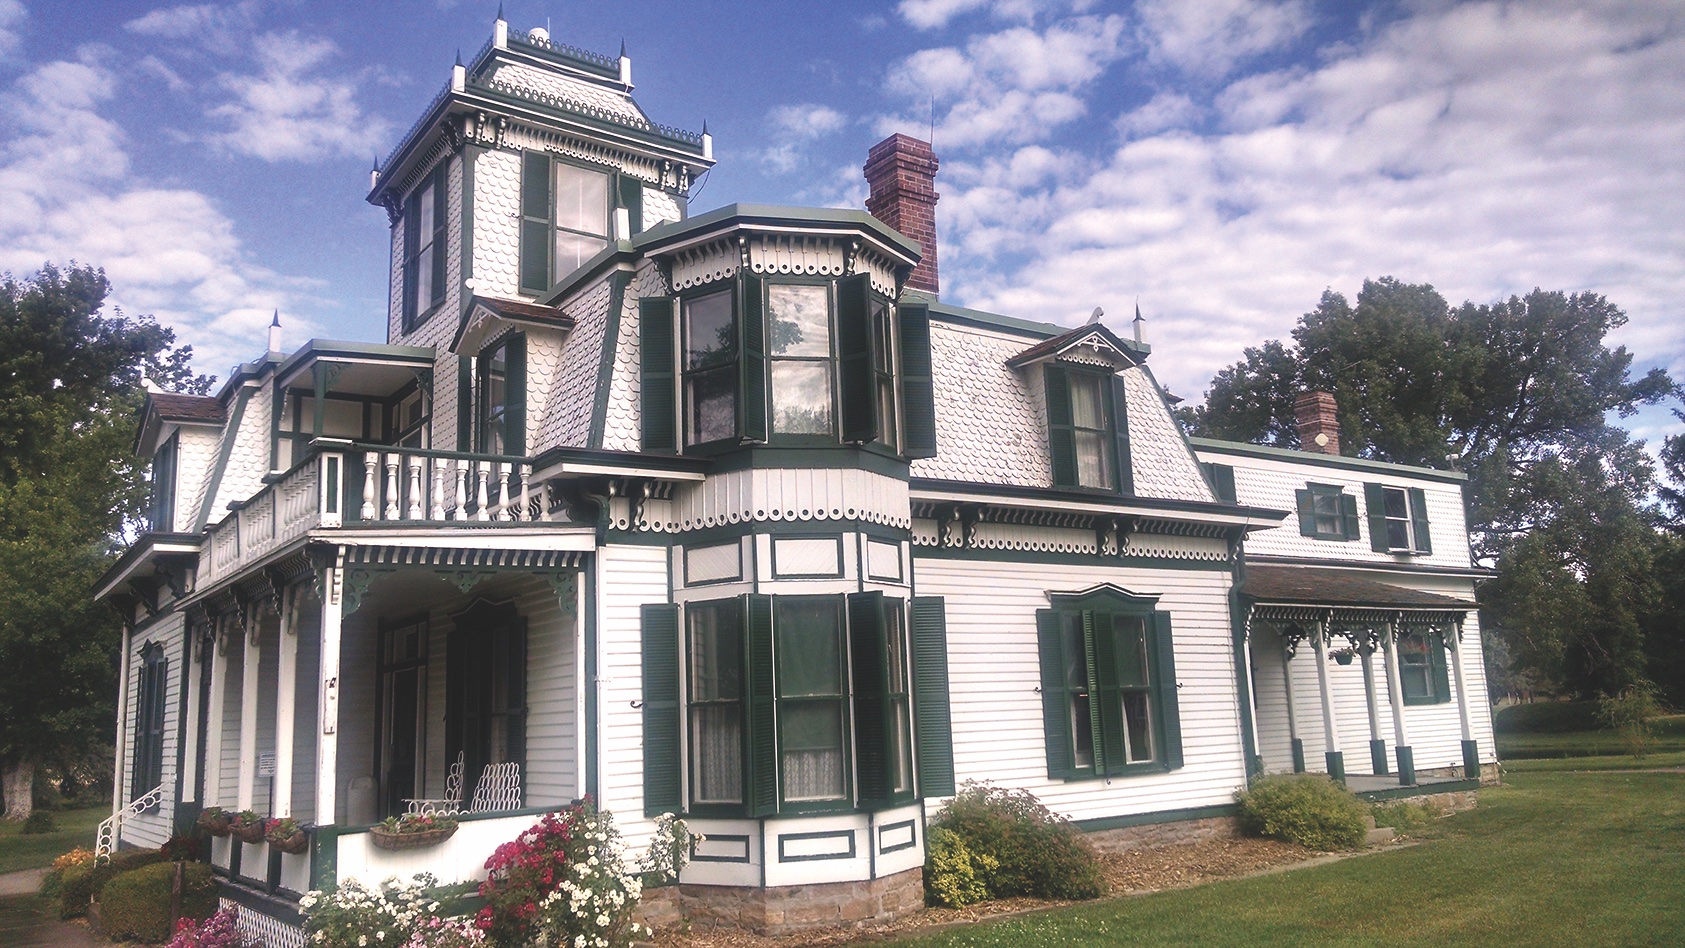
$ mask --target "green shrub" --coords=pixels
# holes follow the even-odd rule
[[[1642,759],[1654,750],[1656,742],[1653,730],[1654,720],[1664,712],[1651,686],[1645,683],[1630,687],[1613,696],[1602,696],[1597,703],[1597,717],[1605,726],[1618,732],[1629,754],[1637,759]]]
[[[112,940],[130,939],[150,944],[163,943],[172,935],[170,916],[174,878],[178,867],[184,872],[180,915],[186,918],[207,918],[217,909],[217,885],[208,864],[167,862],[153,864],[117,874],[106,883],[98,900],[102,933]]]
[[[1248,833],[1280,839],[1320,851],[1351,849],[1361,846],[1366,837],[1368,809],[1356,796],[1323,775],[1304,774],[1267,777],[1255,782],[1251,788],[1237,794],[1242,828]]]
[[[1402,833],[1409,833],[1429,824],[1442,815],[1442,809],[1433,803],[1400,801],[1389,804],[1377,804],[1371,809],[1377,826],[1391,827]]]
[[[84,915],[92,895],[95,881],[94,876],[97,867],[92,863],[82,863],[65,867],[60,873],[56,888],[60,917],[66,919]]]
[[[49,811],[42,809],[35,809],[25,820],[19,831],[21,835],[33,835],[50,833],[57,831],[57,825]]]
[[[1498,710],[1494,716],[1494,732],[1498,734],[1561,733],[1596,730],[1602,727],[1597,717],[1597,703],[1590,701],[1565,702],[1546,701],[1508,706]]]
[[[1095,850],[1075,827],[1043,806],[1035,796],[1024,790],[1007,790],[969,781],[933,821],[931,829],[952,832],[969,856],[973,875],[983,884],[988,898],[1023,896],[1069,900],[1093,899],[1106,892]],[[927,856],[926,878],[938,875]],[[937,890],[935,900],[940,901],[945,897]]]
[[[973,854],[957,834],[948,829],[936,828],[929,833],[927,840],[927,865],[925,881],[928,901],[934,904],[957,908],[987,899],[989,894],[986,882],[999,868],[998,861],[986,854]]]

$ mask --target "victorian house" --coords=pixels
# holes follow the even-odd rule
[[[869,211],[737,205],[691,214],[690,185],[713,164],[711,136],[655,124],[632,99],[631,60],[571,48],[498,20],[492,39],[452,76],[373,177],[369,198],[391,222],[389,327],[384,343],[316,340],[239,365],[214,397],[153,393],[143,411],[137,449],[153,460],[153,523],[97,590],[126,614],[116,796],[102,845],[158,846],[209,805],[291,817],[315,827],[303,854],[218,837],[209,854],[231,899],[271,945],[298,945],[298,895],[341,882],[430,871],[446,882],[478,878],[488,854],[544,813],[589,795],[639,849],[660,813],[682,813],[705,835],[675,897],[699,920],[726,914],[773,931],[921,905],[926,820],[967,779],[1026,789],[1110,845],[1153,833],[1208,832],[1232,815],[1235,791],[1263,771],[1321,770],[1375,793],[1467,789],[1493,757],[1459,475],[1338,457],[1337,430],[1311,412],[1307,453],[1184,439],[1148,364],[1151,346],[1097,323],[1072,329],[942,303],[935,242],[936,159],[924,142],[892,135],[868,156]],[[437,847],[391,852],[371,845],[370,825],[420,806],[460,811],[460,830]]]

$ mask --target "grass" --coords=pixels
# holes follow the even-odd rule
[[[1561,733],[1498,733],[1495,738],[1499,757],[1506,761],[1592,757],[1612,757],[1629,756],[1620,733],[1610,730],[1579,730]],[[1671,715],[1657,719],[1654,727],[1655,745],[1651,758],[1667,754],[1685,754],[1685,715]]]
[[[93,848],[96,827],[109,813],[108,806],[97,805],[89,807],[51,811],[58,828],[55,832],[35,835],[20,835],[20,823],[0,821],[0,873],[47,867],[58,856],[78,846]]]
[[[1134,944],[1293,945],[1492,944],[1514,945],[1685,944],[1685,862],[1680,851],[1685,832],[1685,774],[1517,773],[1506,786],[1482,790],[1479,809],[1439,821],[1418,834],[1425,843],[1290,872],[1141,897],[1097,902],[895,942],[905,948],[964,948]]]

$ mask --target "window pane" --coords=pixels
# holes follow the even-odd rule
[[[728,607],[714,606],[692,606],[687,609],[690,631],[690,697],[693,702],[735,700],[741,698],[742,633],[736,620],[736,610]]]
[[[686,368],[704,368],[730,363],[736,358],[736,339],[730,291],[723,291],[683,301],[685,328]]]
[[[1408,519],[1408,509],[1405,491],[1390,488],[1383,491],[1385,513],[1388,518]]]
[[[1118,674],[1120,687],[1148,687],[1148,680],[1144,621],[1139,618],[1128,618],[1116,615],[1113,620],[1117,638]]]
[[[434,207],[435,203],[433,184],[429,183],[423,190],[418,199],[418,246],[412,249],[411,257],[415,271],[414,278],[417,298],[416,313],[423,313],[432,308],[431,250],[435,231]]]
[[[556,272],[558,279],[567,275],[577,269],[607,245],[607,241],[601,238],[581,235],[566,231],[558,230],[556,234]]]
[[[1073,763],[1076,768],[1092,767],[1094,763],[1092,726],[1090,715],[1090,703],[1088,694],[1073,694],[1070,700],[1071,721],[1073,737]]]
[[[830,362],[774,362],[771,369],[773,414],[773,432],[789,434],[829,434],[832,430],[831,417]]]
[[[911,735],[907,702],[904,696],[892,703],[892,731],[891,738],[894,743],[887,756],[891,766],[890,785],[893,792],[906,792],[912,789]]]
[[[1078,484],[1082,486],[1108,488],[1112,486],[1109,451],[1107,446],[1108,436],[1107,432],[1086,431],[1078,429],[1075,433],[1075,441],[1078,471]]]
[[[1106,415],[1103,400],[1103,379],[1071,372],[1070,379],[1070,391],[1072,403],[1073,423],[1080,428],[1102,429],[1106,428]]]
[[[600,236],[607,236],[608,190],[608,175],[559,162],[555,162],[556,174],[556,226]],[[567,268],[558,264],[558,273],[564,273]]]
[[[736,374],[729,368],[694,374],[687,382],[689,407],[689,441],[693,444],[732,437],[736,432],[735,397],[736,391]]]
[[[1088,669],[1086,655],[1084,631],[1080,614],[1062,615],[1064,642],[1065,678],[1067,688],[1075,691],[1086,692],[1088,688]]]
[[[768,306],[769,324],[768,355],[773,356],[800,356],[827,357],[831,355],[829,333],[829,291],[827,287],[816,285],[774,285],[768,287]]]
[[[782,749],[782,776],[785,799],[789,801],[840,799],[845,792],[842,717],[841,701],[786,703],[780,706]]]
[[[1126,740],[1126,760],[1131,763],[1153,760],[1152,731],[1149,694],[1146,690],[1135,690],[1122,693],[1122,701]]]
[[[1410,548],[1409,523],[1389,519],[1387,523],[1387,541],[1389,549],[1406,550]]]
[[[872,307],[874,364],[877,370],[884,373],[892,373],[894,365],[893,352],[893,343],[894,335],[891,311],[886,303],[874,300]]]
[[[735,704],[694,707],[692,711],[691,755],[693,762],[693,797],[698,803],[736,803],[742,801],[742,748],[740,706]]]
[[[701,803],[736,803],[742,801],[742,723],[741,714],[743,639],[735,603],[688,605],[686,612],[689,635],[689,678],[691,762],[693,799]]]
[[[775,600],[775,627],[777,635],[779,690],[781,697],[842,695],[844,691],[841,652],[842,633],[838,603],[831,599],[784,598]]]
[[[906,658],[906,643],[902,628],[901,601],[888,599],[885,603],[884,615],[885,623],[885,634],[888,656],[887,679],[887,692],[894,694],[907,692],[908,680]]]

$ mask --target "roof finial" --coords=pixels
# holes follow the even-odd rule
[[[1143,338],[1144,318],[1139,307],[1138,296],[1135,305],[1135,314],[1132,322],[1133,330],[1133,339],[1136,344],[1143,344]]]
[[[454,65],[459,67],[464,65],[463,64],[461,53],[461,48],[457,46],[456,52],[456,56]]]
[[[1092,312],[1088,320],[1086,325],[1093,325],[1100,322],[1104,314],[1103,308],[1097,305]]]
[[[282,339],[280,322],[277,308],[274,312],[271,323],[268,330],[267,351],[272,352],[280,352]]]
[[[500,2],[495,20],[501,21],[505,19],[504,11],[502,2]]]
[[[627,55],[626,41],[625,43],[624,37],[621,42],[620,49],[620,57],[624,59]]]

